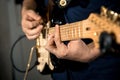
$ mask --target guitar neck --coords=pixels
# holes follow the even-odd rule
[[[114,34],[116,38],[117,43],[120,43],[120,26],[110,21],[110,20],[103,16],[100,16],[96,14],[91,14],[88,19],[81,21],[68,24],[62,25],[60,27],[60,36],[62,41],[73,40],[81,38],[83,39],[85,38],[89,38],[93,40],[95,44],[96,42],[98,45],[99,41],[99,38],[101,33],[105,31],[109,33],[114,33]],[[50,27],[48,33],[50,34],[54,32],[54,27],[51,28]]]
[[[93,20],[92,20],[95,15],[96,14],[92,15],[87,19],[85,20],[72,23],[63,25],[60,26],[60,36],[62,41],[73,40],[81,38],[83,39],[84,38],[90,38],[96,41],[98,41],[98,37],[101,31],[102,30],[98,28],[100,27],[96,27],[97,25],[93,23]],[[54,27],[50,28],[49,27],[49,32],[48,33],[50,34],[54,32]]]

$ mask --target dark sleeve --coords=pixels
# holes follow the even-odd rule
[[[71,5],[67,8],[65,12],[65,16],[66,22],[70,23],[73,22],[83,20],[87,18],[88,18],[89,14],[92,13],[100,13],[100,10],[101,6],[104,6],[108,8],[109,9],[113,9],[117,2],[118,5],[118,0],[88,0],[90,2],[85,2],[86,0],[80,0],[84,2],[71,3],[73,5]]]
[[[46,1],[48,0],[35,0],[37,5],[36,12],[37,12],[45,19],[46,18],[47,8]]]

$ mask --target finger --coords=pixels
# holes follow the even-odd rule
[[[26,20],[31,21],[35,21],[33,20],[35,19],[30,16],[26,15]]]
[[[32,10],[29,10],[25,12],[23,16],[22,14],[22,19],[25,20],[31,21],[36,20],[32,17],[35,17],[31,14],[34,13]]]
[[[28,36],[33,36],[37,34],[41,34],[40,33],[43,27],[44,26],[40,25],[35,28],[33,29],[26,29],[25,32]]]
[[[49,34],[48,37],[47,42],[47,46],[52,46],[54,43],[54,34]]]
[[[37,38],[39,35],[40,34],[38,34],[31,36],[30,36],[26,34],[26,35],[29,40],[33,40]]]
[[[40,21],[32,21],[31,23],[27,22],[31,25],[29,25],[30,27],[28,28],[33,29],[35,28],[39,25],[43,26],[38,22]]]
[[[38,27],[36,28],[31,30],[29,29],[30,30],[26,29],[28,30],[23,30],[27,37],[27,38],[31,40],[31,39],[35,39],[39,36],[42,29],[40,28],[42,27]]]
[[[54,37],[56,45],[57,46],[59,46],[61,43],[60,30],[60,28],[57,24],[55,27],[55,39]]]
[[[23,20],[22,25],[23,28],[32,29],[38,26],[39,24],[39,22],[37,21],[31,21],[33,22],[28,21],[24,21]]]
[[[40,20],[42,18],[39,16],[40,15],[35,12],[31,10],[29,10],[29,13],[28,11],[27,15],[35,20]]]
[[[52,34],[48,36],[48,40],[45,48],[47,48],[45,49],[52,53],[56,53],[56,49],[57,49],[54,42],[54,35]]]

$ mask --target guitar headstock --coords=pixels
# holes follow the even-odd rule
[[[116,25],[120,26],[120,14],[117,13],[117,12],[110,10],[109,10],[103,6],[101,8],[101,13],[99,14],[94,14],[96,13],[90,14],[90,15],[88,19],[91,21],[92,21],[97,24],[101,24],[99,22],[103,23],[107,22],[105,23],[112,23],[112,25]],[[104,25],[103,24],[103,26],[104,26]]]
[[[107,32],[109,34],[114,34],[114,35],[116,42],[120,44],[120,14],[117,13],[111,10],[106,9],[108,8],[102,7],[101,9],[101,13],[99,14],[93,14],[95,13],[91,14],[90,15],[88,19],[93,25],[94,23],[94,26],[98,28],[100,31],[95,33],[99,33],[100,34],[96,36],[101,36],[99,35],[103,32]],[[93,38],[94,40],[94,37]]]

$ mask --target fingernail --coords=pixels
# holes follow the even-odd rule
[[[48,34],[48,40],[50,40],[50,34]]]

